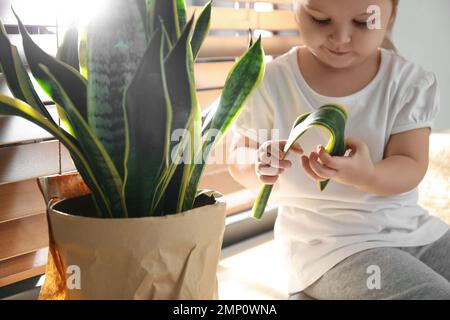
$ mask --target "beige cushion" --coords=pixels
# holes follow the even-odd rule
[[[313,298],[307,295],[307,294],[303,292],[299,292],[289,296],[288,300],[317,300]]]

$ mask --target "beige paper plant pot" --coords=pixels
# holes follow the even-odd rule
[[[117,219],[105,219],[77,216],[84,210],[92,210],[91,200],[84,187],[80,189],[84,196],[63,200],[65,197],[61,190],[67,190],[72,196],[74,192],[67,184],[79,185],[80,180],[78,174],[40,178],[39,184],[48,204],[49,233],[50,239],[49,261],[46,272],[46,278],[40,295],[42,299],[218,299],[217,265],[219,261],[225,225],[225,212],[226,206],[222,196],[215,192],[215,203],[196,208],[179,214],[156,217]]]

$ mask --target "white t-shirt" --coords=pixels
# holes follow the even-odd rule
[[[450,228],[447,224],[418,205],[418,189],[392,196],[380,196],[360,191],[353,187],[340,184],[331,180],[322,193],[316,183],[304,173],[299,155],[292,153],[286,157],[293,161],[293,166],[285,171],[276,182],[269,202],[278,204],[279,208],[274,231],[275,239],[288,272],[288,289],[290,294],[300,291],[310,285],[336,264],[352,254],[369,248],[425,245],[438,239]],[[245,135],[254,140],[259,138],[260,143],[270,138],[287,139],[294,120],[303,113],[310,112],[327,103],[338,103],[346,107],[349,113],[344,136],[357,137],[367,143],[374,164],[382,160],[385,147],[391,134],[423,127],[433,128],[433,121],[439,111],[439,92],[435,75],[391,51],[381,49],[381,62],[379,70],[373,80],[360,91],[345,97],[326,97],[315,92],[305,81],[298,66],[297,57],[298,47],[294,47],[290,51],[266,64],[265,75],[261,84],[248,100],[242,112],[232,126],[232,133]],[[311,129],[298,140],[307,155],[320,143],[325,145],[329,138],[324,131]],[[267,137],[257,135],[259,129],[279,129],[279,137],[274,137],[272,133]]]

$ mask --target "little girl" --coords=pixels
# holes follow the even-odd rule
[[[289,295],[303,292],[316,299],[450,299],[450,227],[418,205],[418,186],[428,167],[429,136],[439,109],[439,93],[435,75],[384,47],[396,15],[398,0],[294,0],[295,14],[303,44],[268,63],[263,81],[251,97],[233,126],[233,163],[228,167],[232,176],[248,188],[258,189],[262,183],[274,184],[271,199],[279,205],[274,233],[287,267]],[[349,113],[345,133],[349,153],[342,157],[329,156],[320,144],[329,139],[321,130],[310,130],[303,136],[284,160],[279,160],[293,122],[301,114],[313,111],[325,103],[337,103],[346,107]],[[372,15],[369,6],[378,8],[379,28],[368,27]],[[332,179],[324,191],[318,190],[317,181]],[[237,157],[245,156],[254,160],[250,163],[241,163]]]

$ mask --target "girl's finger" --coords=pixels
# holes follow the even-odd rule
[[[264,150],[258,150],[258,160],[262,163],[268,165],[270,165],[271,161],[271,154]]]
[[[274,156],[279,159],[281,159],[285,156],[284,150],[287,140],[277,140],[270,143],[267,147],[267,151],[273,156]],[[303,150],[300,145],[301,144],[295,143],[290,147],[290,148],[288,152],[292,152],[300,154],[303,154]]]
[[[285,169],[286,168],[290,168],[292,166],[292,162],[290,160],[286,160],[272,159],[272,161],[270,163],[271,166],[275,168],[281,168]]]
[[[280,160],[279,158],[269,155],[266,154],[262,152],[260,153],[259,154],[259,158],[260,162],[266,165],[271,166],[275,168],[289,168],[292,166],[292,162],[290,160],[286,159]]]
[[[309,159],[311,168],[316,175],[322,178],[328,179],[334,177],[336,174],[336,170],[329,168],[324,167],[323,165],[319,163],[317,153],[312,152]]]
[[[261,175],[259,178],[262,183],[270,185],[275,184],[278,179],[278,176],[267,176]]]
[[[322,181],[326,180],[319,176],[311,169],[310,162],[309,158],[307,156],[303,156],[301,157],[302,163],[302,165],[304,169],[307,174],[311,178],[316,181]]]
[[[304,151],[303,150],[299,143],[294,143],[290,148],[288,152],[292,152],[296,153],[300,155],[302,155]],[[284,146],[283,147],[284,149]]]
[[[331,169],[337,170],[337,172],[340,168],[341,170],[342,164],[339,158],[333,157],[326,152],[324,147],[320,144],[317,149],[318,149],[318,154],[319,158],[325,166]]]
[[[282,153],[279,152],[279,148],[272,145],[277,144],[279,143],[269,141],[269,142],[264,143],[258,151],[258,159],[262,162],[269,165],[276,164],[282,157]]]
[[[277,176],[284,172],[284,169],[282,168],[276,168],[260,163],[257,167],[257,173],[261,175],[270,176]]]
[[[345,140],[345,142],[346,148],[350,148],[355,150],[363,146],[363,142],[359,138],[353,137],[347,137]]]

